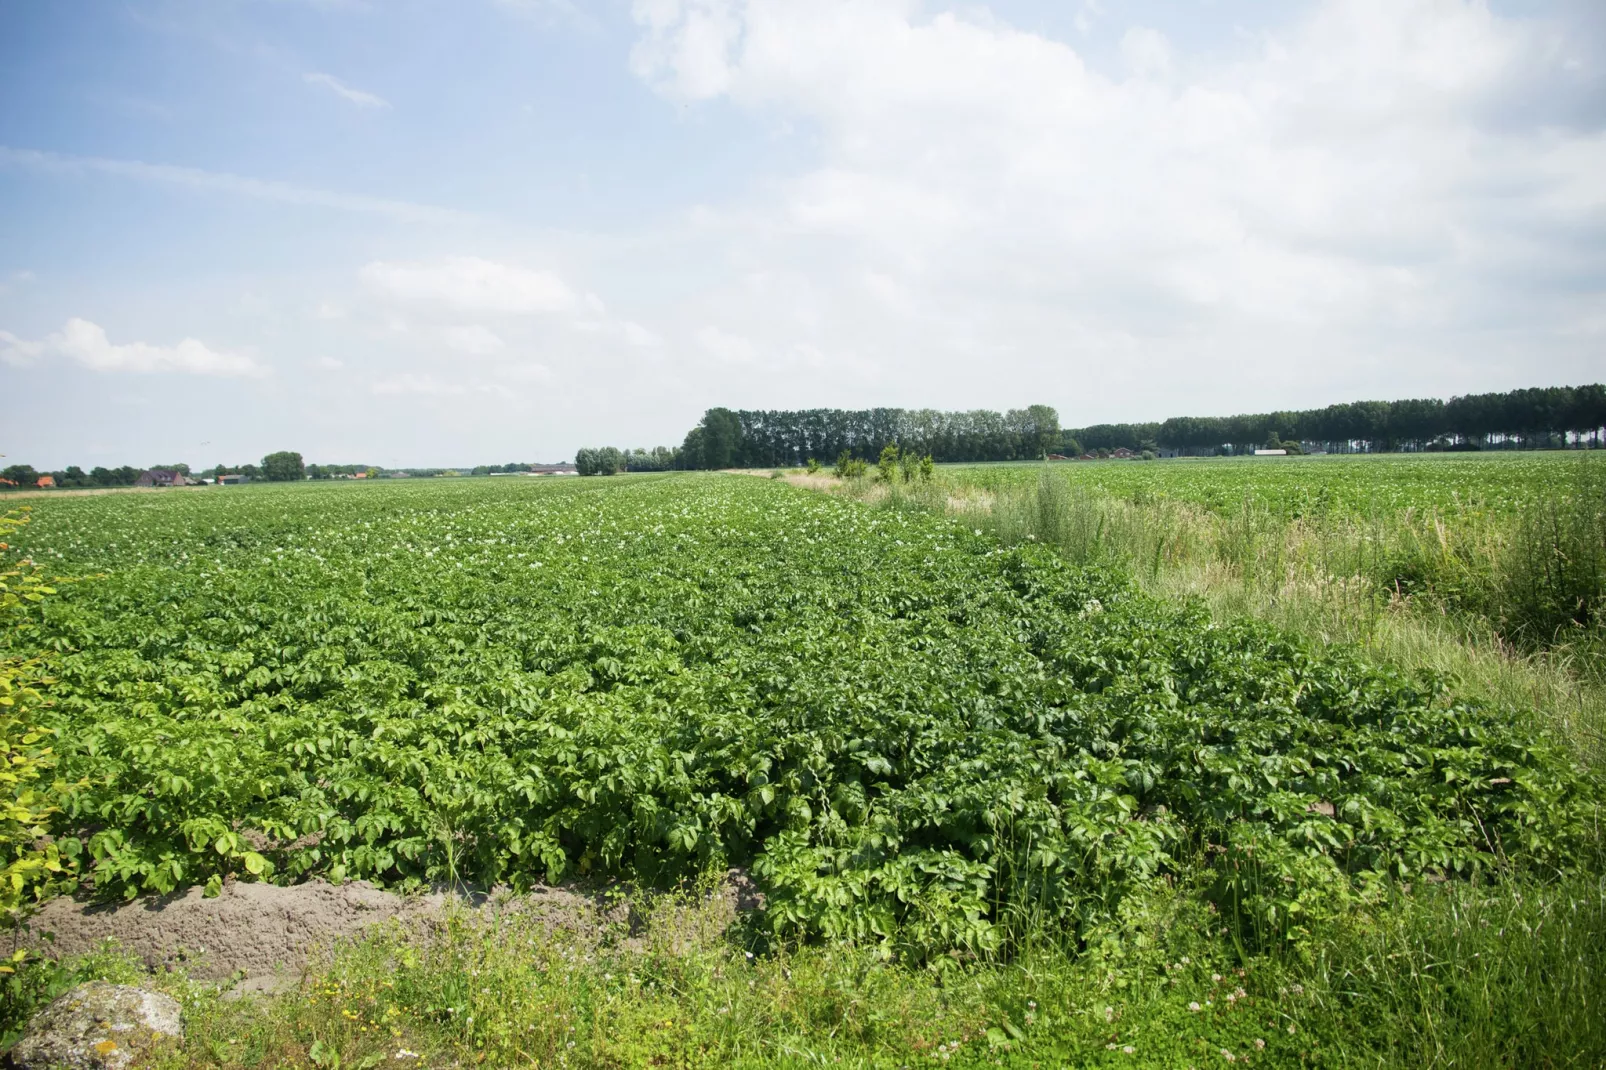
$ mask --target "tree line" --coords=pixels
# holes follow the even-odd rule
[[[794,466],[843,456],[874,460],[889,445],[943,462],[1001,461],[1101,453],[1119,449],[1212,454],[1249,452],[1264,446],[1325,449],[1330,452],[1372,452],[1465,449],[1599,447],[1606,438],[1606,386],[1596,384],[1572,387],[1546,387],[1452,397],[1353,402],[1312,409],[1216,417],[1175,417],[1159,422],[1108,423],[1061,429],[1056,409],[1042,404],[1000,413],[988,410],[953,412],[891,408],[783,410],[708,409],[678,449],[660,447],[652,451],[582,450],[576,461],[581,475],[646,470]]]
[[[80,465],[70,465],[60,470],[42,471],[25,464],[11,465],[0,471],[0,481],[19,488],[37,486],[42,477],[49,476],[58,489],[90,489],[134,486],[146,472],[174,472],[186,478],[212,478],[227,473],[239,474],[251,479],[269,481],[288,481],[319,477],[310,473],[319,466],[305,467],[300,453],[280,451],[264,456],[261,464],[217,465],[213,468],[194,471],[189,464],[181,462],[150,465],[146,467],[124,466],[113,468],[97,466],[86,472]],[[362,466],[332,466],[344,469],[360,469]]]
[[[987,410],[959,412],[881,408],[861,410],[753,410],[709,409],[699,424],[689,432],[679,451],[682,467],[704,469],[801,465],[810,458],[829,459],[843,455],[876,459],[888,445],[938,461],[1035,459],[1060,450],[1062,436],[1056,409],[1045,405],[1033,405],[1003,413]]]
[[[1353,402],[1312,409],[1217,417],[1174,417],[1158,423],[1099,424],[1066,432],[1083,450],[1164,448],[1190,452],[1245,452],[1276,439],[1339,452],[1376,452],[1448,449],[1527,449],[1601,445],[1606,427],[1606,385],[1527,388],[1506,392],[1463,395],[1444,400],[1435,398]]]
[[[575,461],[576,472],[580,475],[614,475],[622,472],[667,471],[688,467],[681,463],[681,450],[661,446],[650,449],[622,450],[614,447],[592,448],[582,448],[577,453]]]
[[[584,448],[575,457],[580,475],[644,471],[804,465],[809,459],[849,457],[875,459],[890,445],[938,461],[1031,459],[1059,450],[1061,436],[1057,412],[1049,406],[1037,405],[1004,413],[981,410],[957,413],[889,408],[861,410],[810,409],[797,411],[709,409],[680,446],[628,451],[611,448]]]
[[[407,476],[414,477],[505,474],[523,473],[550,467],[537,462],[510,462],[498,465],[478,465],[462,472],[449,468],[388,469],[366,464],[307,464],[299,452],[279,451],[265,456],[260,463],[219,464],[198,470],[183,462],[145,466],[95,467],[88,471],[74,464],[56,471],[42,471],[23,463],[0,469],[0,490],[37,487],[41,478],[49,475],[56,487],[61,489],[124,487],[134,486],[146,472],[175,472],[189,480],[214,479],[226,475],[238,475],[248,481],[275,482],[336,479],[354,477]],[[671,467],[673,457],[678,451],[661,449],[625,451],[620,456],[629,460],[630,470],[653,470]]]

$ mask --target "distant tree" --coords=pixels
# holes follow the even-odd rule
[[[623,452],[613,446],[603,448],[583,448],[577,452],[575,464],[578,474],[583,476],[598,475],[610,476],[626,470],[626,458]]]
[[[1026,409],[1028,429],[1031,440],[1027,445],[1031,457],[1040,457],[1057,451],[1061,435],[1057,410],[1048,405],[1031,405]]]
[[[0,472],[0,477],[12,482],[19,487],[35,486],[40,475],[32,466],[19,464],[9,466]]]
[[[928,453],[921,457],[919,464],[919,475],[922,482],[930,482],[934,474],[934,464],[932,456]]]
[[[821,463],[815,458],[811,456],[807,459],[806,466],[809,474],[817,474],[821,471],[822,467]]]
[[[687,433],[680,450],[680,467],[689,470],[706,469],[705,456],[706,429],[700,424]]]
[[[299,481],[305,478],[306,472],[302,457],[299,453],[290,451],[280,451],[264,456],[261,468],[262,477],[267,481],[272,482]]]
[[[702,424],[704,432],[702,445],[703,453],[703,469],[723,469],[742,463],[744,439],[742,424],[738,414],[726,408],[713,408],[706,411]]]

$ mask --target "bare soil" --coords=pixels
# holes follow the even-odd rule
[[[547,927],[593,937],[607,929],[630,931],[641,923],[629,898],[617,887],[604,894],[568,887],[538,887],[524,893],[398,895],[362,881],[338,885],[315,881],[289,887],[260,883],[229,882],[215,898],[205,899],[202,888],[118,904],[97,903],[62,897],[46,903],[27,922],[16,943],[62,959],[93,951],[109,938],[141,958],[150,969],[182,968],[193,978],[204,980],[238,979],[237,992],[274,992],[297,982],[311,957],[374,926],[393,921],[423,933],[432,928],[450,904],[482,916],[513,913],[531,917]],[[700,910],[689,906],[656,916],[674,945],[692,939],[694,928],[716,936],[743,913],[763,907],[763,896],[742,870],[731,870]]]
[[[122,904],[91,903],[63,897],[47,902],[28,922],[19,944],[59,958],[91,952],[109,937],[139,956],[149,968],[182,967],[194,978],[216,980],[239,976],[254,979],[301,974],[310,954],[392,919],[411,926],[436,918],[449,900],[445,894],[403,897],[361,881],[337,885],[316,881],[294,886],[231,882],[209,900],[198,886],[178,895],[145,898]],[[520,908],[551,915],[554,925],[580,928],[597,909],[593,900],[572,890],[542,889],[517,898]],[[496,900],[476,895],[466,904],[480,910]]]

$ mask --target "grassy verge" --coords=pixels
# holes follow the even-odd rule
[[[625,1066],[1094,1066],[1179,1068],[1219,1065],[1417,1067],[1592,1067],[1606,1059],[1606,979],[1597,965],[1606,954],[1606,890],[1596,878],[1579,877],[1546,885],[1440,885],[1400,893],[1313,933],[1309,941],[1275,955],[1241,956],[1192,888],[1160,885],[1128,906],[1120,919],[1075,949],[1041,939],[1008,960],[908,969],[848,945],[783,948],[753,955],[740,928],[721,933],[722,916],[697,895],[661,897],[634,931],[556,931],[524,916],[482,921],[465,913],[420,936],[392,928],[338,949],[292,993],[274,1000],[233,1000],[173,973],[154,980],[185,1003],[188,1044],[155,1060],[162,1067]],[[80,979],[137,980],[138,966],[110,950],[52,972],[54,988]]]

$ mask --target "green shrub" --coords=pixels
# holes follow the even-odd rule
[[[877,464],[880,481],[889,484],[893,482],[899,463],[899,451],[897,446],[889,443],[881,451]]]
[[[844,450],[839,456],[834,469],[835,476],[840,479],[847,479],[862,478],[867,472],[867,464],[863,459],[855,458],[850,451]]]
[[[1606,631],[1606,466],[1579,461],[1572,482],[1522,511],[1511,532],[1500,561],[1501,571],[1492,593],[1496,604],[1491,609],[1507,634],[1537,646],[1566,640],[1584,633]]]

